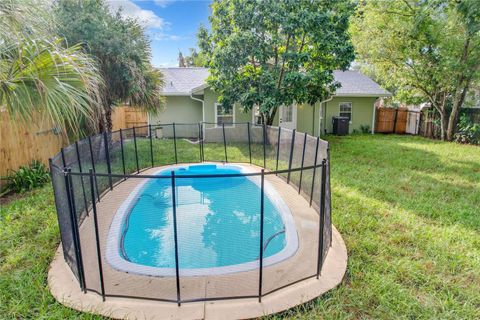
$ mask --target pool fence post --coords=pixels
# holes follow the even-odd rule
[[[228,162],[227,151],[226,141],[225,128],[224,123],[222,123],[223,142],[224,146],[225,161],[226,163]]]
[[[80,176],[81,181],[82,191],[84,202],[84,209],[88,217],[88,207],[86,197],[85,188],[84,184],[83,175]],[[75,147],[78,166],[80,172],[83,173],[82,168],[79,150],[78,143],[78,141],[75,141]]]
[[[261,188],[260,211],[260,244],[259,267],[259,284],[258,291],[259,289],[258,298],[259,302],[261,303],[262,295],[263,271],[263,260],[264,250],[263,246],[264,238],[264,169],[262,169],[261,172]]]
[[[296,129],[293,129],[292,132],[291,144],[290,151],[288,167],[287,182],[288,185],[290,183],[290,179],[292,164],[294,147],[295,141],[295,137]]]
[[[93,149],[91,140],[91,136],[88,136],[88,140],[90,156],[91,160],[91,166],[94,173],[96,173],[95,163],[93,153]],[[95,187],[97,194],[97,200],[100,201],[100,194],[98,188],[97,178],[96,175],[94,177]]]
[[[176,205],[176,196],[175,177],[175,173],[172,169],[171,174],[171,182],[172,194],[173,216],[174,239],[175,251],[175,269],[176,283],[177,299],[177,303],[179,307],[181,305],[180,284],[179,271],[178,248],[177,224]]]
[[[278,127],[278,132],[277,143],[276,162],[276,166],[275,170],[278,171],[279,157],[280,147],[281,131],[281,127]],[[276,174],[277,176],[277,173]]]
[[[200,124],[201,128],[201,142],[200,140],[201,148],[201,162],[203,162],[205,161],[204,150],[204,124],[203,122]]]
[[[201,135],[201,125],[199,121],[198,126],[198,137],[199,151],[199,155],[200,161],[199,161],[201,164],[202,160],[202,152]]]
[[[266,133],[266,126],[267,125],[263,124],[263,167],[266,168],[266,138],[267,140]]]
[[[248,140],[249,156],[249,161],[250,165],[252,163],[252,159],[251,144],[251,137],[250,122],[247,122],[247,136]]]
[[[107,132],[104,132],[104,138],[105,152],[107,163],[107,169],[109,177],[109,183],[110,189],[112,192],[113,188],[113,185],[111,173],[110,157],[109,152],[109,146]]]
[[[133,132],[134,142],[135,158],[136,162],[137,174],[138,174],[140,170],[138,156],[137,144],[136,135],[136,128],[137,127],[133,126]]]
[[[313,198],[315,181],[317,165],[317,161],[319,145],[320,138],[317,135],[316,144],[315,155],[314,162],[314,166],[313,171],[311,188],[309,204],[310,208],[312,206],[312,202]]]
[[[101,257],[100,240],[98,226],[97,212],[96,207],[94,188],[94,179],[93,170],[91,169],[89,170],[90,182],[91,192],[92,206],[94,226],[96,244],[97,258],[99,275],[102,300],[105,301],[105,291],[103,273],[102,259]]]
[[[122,160],[122,167],[123,169],[124,181],[126,180],[125,174],[126,175],[125,159],[124,154],[123,135],[123,132],[121,128],[119,131],[120,135],[121,154]]]
[[[61,151],[61,156],[64,169],[65,168],[67,167],[66,165],[66,161],[64,149],[62,146]]]
[[[178,162],[177,150],[176,139],[176,128],[175,123],[172,123],[173,132],[174,148],[175,160],[175,164],[179,163]]]
[[[152,168],[154,167],[154,163],[153,148],[152,133],[151,124],[148,125],[149,130],[150,150],[151,160],[151,164]]]
[[[298,194],[302,193],[301,192],[301,189],[303,174],[304,161],[306,148],[307,134],[308,133],[304,133],[304,137],[302,153],[301,167],[300,174],[298,190]]]
[[[51,183],[54,190],[55,192],[55,186],[59,186],[58,185],[53,178],[53,170],[54,172],[53,165],[53,159],[51,158],[49,158],[49,167],[51,179]],[[67,231],[66,230],[62,230],[64,229],[60,227],[60,223],[59,225],[59,229],[62,234]],[[58,209],[57,212],[57,220],[61,214],[60,213]],[[64,261],[68,264],[67,260],[65,256],[65,254],[63,254]],[[64,170],[63,168],[62,173],[65,173],[65,169]],[[55,167],[58,168],[56,165]],[[68,189],[66,188],[65,188],[66,190]],[[55,194],[54,195],[55,197]]]
[[[67,190],[67,200],[69,204],[70,217],[72,229],[72,235],[76,258],[78,273],[81,288],[84,293],[87,293],[86,286],[85,276],[84,272],[82,255],[79,231],[76,215],[76,210],[74,196],[73,186],[71,173],[71,169],[69,168],[64,171],[65,175],[65,181]]]
[[[329,198],[325,201],[328,201],[330,210],[330,215],[331,213],[331,193],[330,174],[330,145],[327,141],[327,157],[326,166],[327,166],[326,170],[327,182],[326,180],[327,185],[326,192],[328,191]],[[330,246],[332,246],[332,239],[333,235],[332,228],[332,220],[330,217]]]
[[[324,235],[323,237],[324,232],[325,210],[325,194],[326,188],[325,190],[326,184],[326,159],[322,159],[322,164],[321,189],[320,213],[319,216],[319,233],[318,250],[317,271],[316,278],[319,279],[319,278],[323,264],[323,257],[324,251],[323,253]]]

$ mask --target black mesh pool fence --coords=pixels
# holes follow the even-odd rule
[[[260,302],[262,297],[304,280],[321,276],[323,264],[332,242],[329,144],[317,137],[280,127],[246,123],[172,123],[136,127],[98,134],[76,142],[64,148],[49,161],[64,259],[78,281],[81,290],[96,292],[104,299],[111,297],[124,297],[181,303],[228,299],[257,298]],[[128,228],[134,234],[136,225],[127,223],[119,224],[114,213],[124,210],[128,218],[133,208],[122,204],[130,198],[144,216],[144,223],[163,228],[146,228],[149,232],[148,237],[157,243],[162,252],[139,251],[138,256],[130,257],[123,247],[121,252],[112,239],[129,237]],[[173,170],[177,165],[196,163],[233,163],[253,165],[251,170],[233,173],[208,174],[202,173],[185,175],[177,174]],[[313,226],[299,235],[289,227],[288,217],[282,216],[283,224],[276,223],[266,211],[275,203],[288,203],[288,207],[295,206],[298,200],[289,200],[299,195],[305,199],[306,207],[314,213],[292,210],[293,226],[301,224]],[[211,195],[215,190],[206,187],[218,183],[220,178],[226,189],[239,190],[233,198],[224,199],[228,204],[225,210]],[[138,188],[147,183],[154,183],[155,194],[139,195]],[[248,203],[251,212],[249,216],[242,216],[235,206]],[[200,211],[201,206],[223,211],[222,216]],[[158,267],[137,267],[146,259],[153,260]],[[197,192],[194,183],[202,183],[206,192]],[[155,209],[171,207],[164,215],[156,214]],[[201,241],[204,246],[198,250],[193,250],[191,244]],[[281,184],[293,186],[277,194]],[[226,260],[232,264],[216,266],[215,262]],[[206,230],[199,233],[195,228],[202,224]],[[171,174],[158,174],[159,170],[171,170]],[[275,252],[280,243],[285,244],[285,249]],[[299,264],[295,256],[308,257]],[[282,272],[274,268],[277,263],[282,263]],[[140,237],[134,240],[140,243],[148,239]]]

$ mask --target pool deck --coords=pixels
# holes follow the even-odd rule
[[[113,269],[105,258],[105,254],[108,232],[114,215],[133,188],[146,179],[132,178],[117,185],[113,190],[105,195],[97,205],[99,229],[105,286],[107,297],[105,303],[99,294],[89,291],[85,294],[81,291],[77,281],[64,259],[61,246],[57,251],[48,273],[48,283],[53,296],[63,304],[77,310],[98,314],[119,319],[238,319],[253,318],[282,311],[316,298],[341,283],[347,267],[347,252],[342,237],[333,226],[332,245],[324,262],[322,273],[318,280],[314,277],[297,283],[276,291],[275,290],[287,284],[315,274],[317,264],[316,260],[318,244],[318,215],[314,209],[310,208],[307,201],[298,194],[298,190],[279,177],[267,174],[266,181],[273,186],[286,203],[293,215],[299,239],[299,248],[293,256],[276,264],[263,268],[263,293],[273,291],[262,298],[261,304],[257,298],[235,299],[183,303],[179,308],[176,303],[132,298],[126,296],[132,296],[172,300],[176,300],[176,285],[174,277],[154,277],[126,273]],[[180,277],[182,300],[228,296],[250,296],[258,294],[258,270],[223,275]],[[85,218],[80,228],[80,234],[87,288],[100,292],[98,269],[92,214]],[[249,171],[260,171],[259,166],[240,164]],[[150,174],[166,167],[157,167],[145,171],[140,174]]]

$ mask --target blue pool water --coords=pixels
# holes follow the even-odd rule
[[[179,264],[181,269],[191,269],[223,267],[258,261],[260,240],[260,176],[250,177],[182,178],[176,179],[176,190]],[[150,267],[163,268],[175,268],[173,226],[172,194],[171,179],[151,179],[144,184],[126,215],[122,224],[120,247],[120,255],[126,260],[132,263]],[[264,254],[265,258],[275,255],[285,248],[287,240],[282,210],[274,191],[270,186],[265,195],[264,243],[265,249]],[[231,165],[192,165],[173,169],[176,175],[209,174],[225,174],[240,173],[242,168]],[[170,176],[171,168],[157,174]]]

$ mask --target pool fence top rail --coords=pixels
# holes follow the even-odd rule
[[[328,143],[317,137],[280,127],[253,124],[249,122],[217,123],[202,122],[198,123],[173,123],[141,126],[104,133],[88,137],[62,149],[50,162],[52,180],[65,260],[76,277],[83,292],[92,291],[102,296],[103,301],[108,297],[124,297],[173,302],[179,304],[189,302],[249,298],[256,297],[260,303],[262,297],[304,280],[320,276],[325,258],[332,243],[330,173],[330,167]],[[239,177],[260,177],[260,214],[257,294],[190,298],[181,298],[185,290],[181,286],[181,277],[179,261],[178,225],[176,192],[172,192],[175,277],[176,297],[171,299],[140,296],[136,294],[109,293],[107,289],[108,277],[105,278],[98,222],[99,208],[96,204],[107,194],[120,184],[132,178],[153,179],[170,179],[171,190],[175,190],[176,179],[209,178],[234,178]],[[264,290],[264,240],[270,238],[265,236],[264,197],[264,180],[267,175],[279,176],[288,184],[292,184],[318,214],[318,246],[315,271],[271,290]],[[254,164],[262,168],[260,172],[213,174],[176,174],[174,170],[168,175],[141,174],[145,170],[159,166],[199,163],[245,163]],[[92,288],[83,264],[80,226],[89,212],[93,214],[95,249],[99,285],[98,289]],[[210,159],[210,152],[223,155],[223,159]],[[159,156],[164,156],[166,160],[159,161]]]

